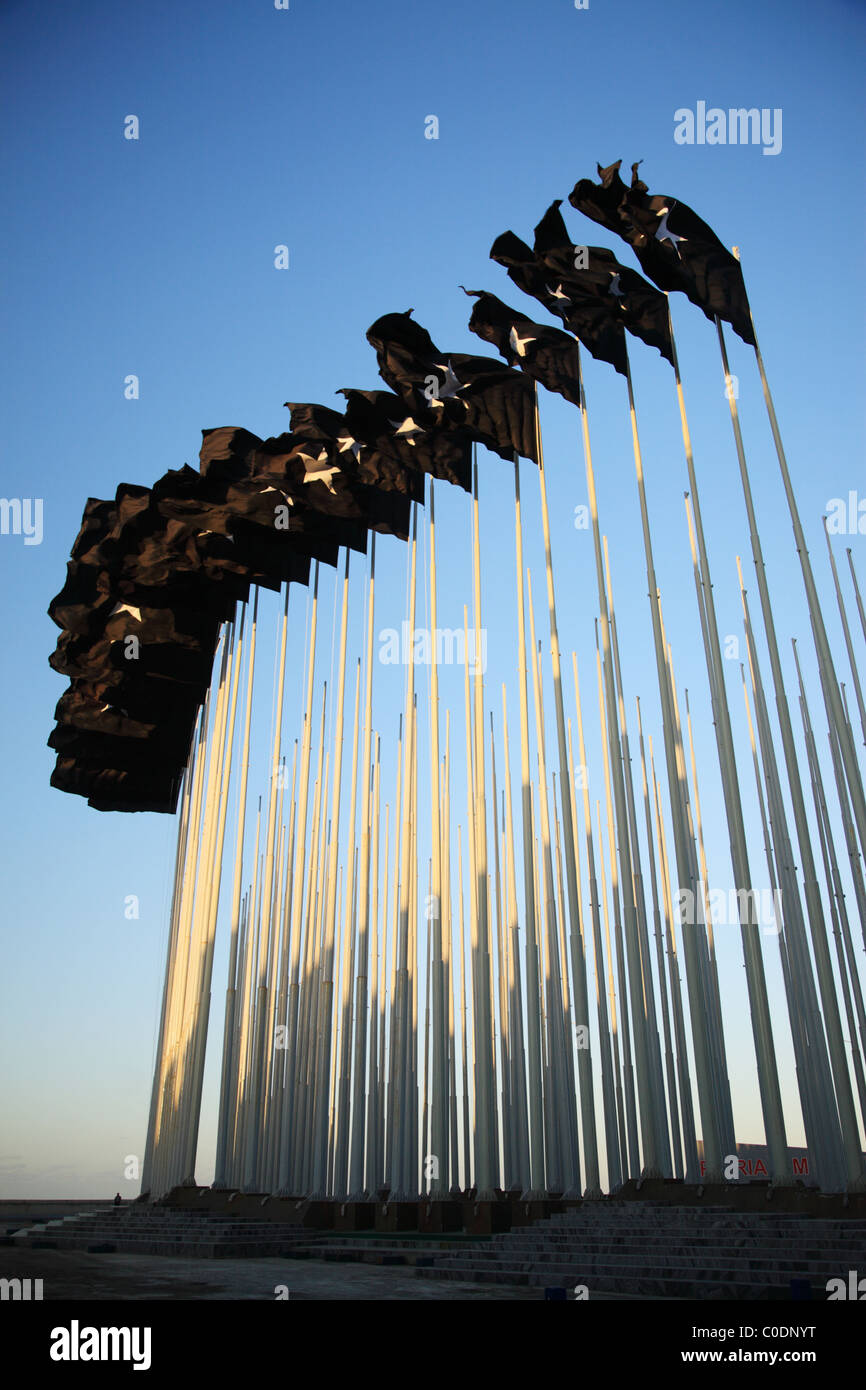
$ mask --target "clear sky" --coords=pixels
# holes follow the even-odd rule
[[[581,11],[568,0],[440,0],[436,6],[294,0],[285,11],[264,0],[148,0],[132,7],[96,0],[74,6],[7,1],[2,7],[3,364],[0,493],[44,500],[42,543],[0,535],[4,678],[0,686],[3,789],[1,1196],[97,1196],[123,1188],[123,1157],[143,1151],[173,866],[175,825],[169,817],[103,815],[48,786],[54,756],[45,744],[64,682],[46,663],[58,635],[44,610],[60,586],[86,497],[110,497],[120,481],[150,484],[168,468],[196,462],[202,428],[238,423],[265,437],[288,427],[284,400],[335,402],[338,386],[377,386],[375,358],[363,335],[377,315],[410,307],[443,348],[483,352],[465,326],[469,310],[460,283],[536,312],[487,257],[492,240],[508,227],[527,240],[546,207],[602,162],[640,160],[649,189],[682,198],[740,252],[832,637],[839,638],[820,520],[830,498],[866,493],[863,454],[864,8],[860,0],[734,0],[723,6],[593,0]],[[639,343],[632,356],[659,576],[680,685],[692,688],[712,881],[731,884],[683,508],[685,467],[670,369]],[[721,632],[742,635],[735,555],[754,581],[714,329],[681,295],[672,304],[708,529]],[[604,363],[585,368],[603,528],[609,533],[627,692],[643,696],[648,727],[659,738],[646,590],[624,385]],[[544,395],[541,414],[555,513],[554,544],[563,649],[576,645],[589,700],[593,698],[595,587],[591,540],[571,523],[586,495],[577,411]],[[751,352],[728,334],[781,642],[799,634],[821,746],[826,742],[796,556]],[[481,451],[482,538],[490,648],[488,705],[498,710],[500,680],[514,678],[511,467]],[[742,1140],[762,1138],[737,929],[718,934],[736,1112]],[[782,147],[676,144],[674,112],[698,105],[782,110]],[[445,554],[440,623],[459,626],[469,572],[469,506],[439,488]],[[791,1142],[803,1142],[774,941],[767,951]],[[406,550],[382,543],[382,625],[400,624]],[[727,674],[752,832],[755,808],[736,661]],[[535,480],[526,464],[527,524],[540,630],[544,631]],[[402,677],[382,677],[377,692],[383,743],[392,739]],[[572,240],[608,245],[629,265],[630,250],[565,206]],[[209,1064],[199,1178],[209,1177],[214,1072]],[[866,542],[860,534],[836,541],[840,565],[849,544],[866,585]],[[221,1014],[225,955],[217,953],[212,1044]],[[140,919],[125,920],[126,895],[140,897]],[[140,377],[140,399],[124,399],[127,375]],[[289,247],[290,268],[275,270],[274,247]],[[759,833],[750,836],[757,874],[764,874]],[[123,138],[128,115],[139,117],[140,139]],[[424,138],[428,116],[439,118],[438,140]]]

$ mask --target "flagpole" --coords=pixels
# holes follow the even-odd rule
[[[750,313],[754,342],[754,350],[793,529],[807,596],[814,641],[820,667],[825,674],[825,698],[828,702],[828,711],[839,732],[840,750],[848,781],[854,817],[862,851],[866,856],[866,801],[852,734],[846,720],[831,652],[809,557],[805,536],[800,519],[772,397],[752,318]],[[866,1170],[863,1165],[862,1158],[858,1158],[857,1177],[866,1185]],[[723,343],[721,323],[717,318],[720,343]],[[850,1156],[852,1178],[854,1173],[852,1148]],[[734,247],[734,255],[739,263],[739,249]],[[726,380],[730,380],[724,354]]]
[[[445,751],[442,765],[441,792],[443,857],[442,862],[443,895],[447,914],[443,919],[443,956],[445,960],[445,986],[447,994],[449,1049],[450,1106],[449,1110],[450,1130],[449,1154],[450,1174],[450,1195],[455,1196],[460,1193],[459,1135],[457,1097],[456,1038],[456,983],[454,965],[453,908],[451,881],[450,776],[450,711],[446,709],[445,738]]]
[[[476,1124],[480,1132],[476,1155],[477,1200],[492,1200],[498,1183],[496,1179],[495,1089],[490,1047],[493,1034],[489,907],[487,881],[486,779],[484,749],[483,680],[481,669],[481,602],[478,470],[476,460],[473,466],[473,566],[474,588],[474,653],[475,659],[473,741],[474,747],[475,849],[478,904],[477,923],[478,948],[477,963],[477,994],[474,1000],[475,1050],[477,1088],[476,1097]]]
[[[551,1117],[553,1137],[548,1147],[548,1181],[559,1192],[580,1187],[579,1156],[567,1152],[564,1134],[567,1118],[568,1094],[563,1069],[567,1043],[563,1035],[563,1006],[561,981],[558,962],[558,940],[557,911],[553,865],[553,848],[549,814],[543,706],[530,572],[527,568],[527,594],[533,662],[533,683],[538,771],[538,790],[543,870],[543,895],[547,965],[548,1064],[551,1077]],[[551,1155],[558,1165],[555,1178],[551,1179]]]
[[[640,698],[636,696],[636,702],[646,834],[648,852],[657,966],[665,1047],[665,1064],[667,1083],[670,1130],[674,1176],[679,1180],[683,1179],[684,1171],[680,1141],[679,1115],[667,988],[664,966],[664,947],[662,939],[658,880],[647,776],[644,740],[640,704]]]
[[[321,872],[324,868],[327,819],[327,781],[329,765],[325,763],[325,728],[328,682],[323,683],[319,729],[316,774],[314,779],[311,854],[306,870],[306,910],[304,916],[304,963],[298,1005],[297,1059],[295,1069],[295,1091],[290,1134],[291,1146],[291,1163],[289,1185],[297,1193],[306,1192],[310,1153],[309,1142],[313,1077],[315,1062],[315,1014],[313,1010],[319,961],[318,943],[320,914],[322,910]]]
[[[458,899],[459,917],[461,1016],[462,1103],[462,1148],[463,1156],[462,1189],[467,1192],[471,1186],[470,1169],[470,1135],[466,1004],[465,971],[465,938],[462,841],[462,828],[459,823],[457,827],[458,851]]]
[[[866,744],[866,710],[851,635],[834,555],[831,546],[826,515],[822,519],[840,616],[853,679],[865,746]]]
[[[508,728],[506,687],[503,682],[502,691],[505,778],[507,870],[510,975],[509,996],[511,1011],[511,1032],[514,1039],[512,1067],[513,1101],[515,1117],[515,1151],[516,1177],[521,1193],[530,1187],[529,1127],[526,1087],[526,1057],[524,1035],[522,985],[521,985],[516,875],[516,861],[513,819],[510,752]]]
[[[576,653],[572,650],[572,660],[578,728],[578,739],[583,799],[583,817],[592,922],[596,980],[596,997],[601,1058],[602,1087],[608,1174],[608,1188],[611,1192],[621,1185],[624,1173],[621,1167],[610,1031],[605,984],[604,952],[602,940],[588,780],[588,771]]]
[[[816,1121],[815,1140],[807,1135],[810,1148],[825,1152],[825,1173],[818,1173],[824,1190],[834,1190],[837,1184],[844,1187],[846,1170],[850,1181],[850,1166],[836,1087],[838,1060],[827,1023],[827,1011],[836,1005],[831,977],[831,996],[827,994],[827,976],[821,967],[821,958],[829,965],[823,909],[817,921],[810,913],[810,924],[821,1003],[816,992],[802,915],[796,874],[765,697],[739,556],[737,563],[757,727],[768,793],[770,820],[774,827],[774,843],[792,954],[792,979],[800,993],[812,1081],[810,1106],[804,1108],[804,1124],[810,1112]]]
[[[336,1174],[335,1195],[346,1195],[350,1190],[348,1173],[352,1051],[352,1013],[357,921],[355,894],[356,872],[356,857],[355,836],[357,812],[357,780],[360,721],[361,661],[357,658],[352,750],[352,766],[350,787],[345,902],[344,910],[348,945],[345,955],[345,966],[342,984],[342,1018],[340,1048],[340,1062],[337,1116],[338,1120],[338,1137],[335,1150]],[[357,1022],[358,1031],[362,1029],[363,1023],[360,1017]]]
[[[655,1112],[655,1091],[650,1060],[646,1021],[642,1005],[643,985],[641,974],[640,945],[636,912],[632,891],[633,876],[623,773],[620,758],[620,743],[611,654],[610,626],[592,457],[589,437],[587,405],[582,370],[579,365],[580,412],[582,428],[589,504],[593,531],[602,644],[608,752],[617,825],[620,831],[619,850],[623,884],[622,900],[634,1039],[638,1102],[640,1110],[644,1177],[661,1176],[657,1146],[657,1128]],[[580,365],[579,344],[576,349]]]
[[[509,1192],[513,1186],[514,1158],[514,1117],[511,1102],[511,1065],[509,1029],[505,980],[505,959],[504,918],[502,888],[502,865],[500,851],[498,802],[493,715],[490,711],[490,750],[495,863],[495,890],[496,910],[494,918],[495,931],[500,1045],[500,1073],[499,1110],[502,1126],[502,1188]]]
[[[688,1055],[686,1033],[675,931],[675,916],[673,905],[670,870],[665,833],[661,790],[655,767],[652,741],[649,737],[649,752],[664,907],[669,981],[673,1007],[674,1035],[676,1044],[685,1173],[685,1181],[697,1182],[700,1176]]]
[[[514,456],[515,496],[515,536],[517,600],[518,686],[519,690],[524,880],[525,940],[527,1008],[528,1062],[527,1088],[529,1112],[529,1180],[522,1197],[526,1201],[542,1198],[544,1190],[544,1132],[540,1018],[538,1010],[539,990],[539,959],[534,890],[534,847],[532,829],[532,792],[529,752],[528,695],[524,592],[523,543],[520,493],[519,458],[516,452]]]
[[[723,1151],[727,1156],[736,1154],[736,1144],[715,956],[708,933],[705,929],[698,935],[698,950],[703,972],[708,1024],[708,1039],[714,1062],[713,1070]],[[696,914],[696,922],[706,928],[707,924],[703,884],[698,863],[696,838],[693,820],[677,691],[671,648],[666,639],[659,600],[659,619],[666,656],[675,749],[682,811],[695,886],[695,904],[701,908]]]
[[[313,1160],[312,1183],[312,1197],[317,1198],[325,1197],[328,1138],[328,1098],[327,1091],[332,1042],[332,1003],[334,991],[334,952],[337,905],[337,879],[340,821],[347,623],[348,607],[349,552],[347,548],[343,584],[339,649],[339,668],[331,800],[331,840],[329,850],[328,875],[325,904],[322,973],[316,1030],[316,1049],[315,1108],[311,1140]]]
[[[855,1191],[866,1180],[833,983],[823,910],[806,815],[805,804],[776,637],[775,628],[735,396],[733,391],[722,322],[716,315],[716,325],[749,525],[763,618],[803,870],[804,883],[833,1070],[836,1081],[849,1185]],[[819,665],[827,675],[825,697],[834,722],[845,722],[835,675],[827,644],[802,530],[757,343],[755,349],[807,591]],[[855,792],[858,775],[845,758],[846,737],[843,729],[840,733],[849,785]],[[866,846],[866,806],[861,806],[862,818],[856,816],[862,846]]]
[[[395,905],[399,912],[398,961],[394,1020],[396,1036],[392,1038],[392,1050],[395,1055],[394,1103],[391,1108],[392,1140],[397,1161],[392,1167],[390,1200],[408,1200],[417,1195],[408,1190],[408,1150],[404,1140],[411,1128],[407,1107],[411,1068],[408,1053],[410,1038],[409,1014],[411,1010],[409,961],[413,717],[417,531],[417,509],[413,516],[409,605],[409,646],[405,706],[402,787],[402,812],[399,877],[395,877]]]
[[[191,1133],[189,1141],[189,1168],[193,1172],[198,1140],[206,1045],[210,1010],[213,958],[222,869],[238,693],[242,656],[240,645],[236,640],[237,630],[233,621],[230,639],[227,643],[227,680],[230,684],[226,694],[228,709],[224,706],[219,749],[219,777],[217,797],[217,823],[214,830],[213,869],[209,879],[206,904],[205,927],[206,934],[200,995],[200,1014],[196,1024],[191,1092]]]
[[[617,1162],[613,1163],[609,1156],[608,1169],[608,1186],[611,1193],[619,1189],[629,1176],[630,1168],[628,1146],[629,1138],[624,1105],[622,1074],[620,1067],[619,1039],[614,978],[614,960],[610,931],[604,847],[600,799],[596,800],[596,813],[598,832],[600,894],[605,932],[606,956],[602,961],[602,968],[606,969],[610,1008],[612,1061],[614,1078],[618,1135]],[[615,1182],[613,1173],[619,1173]]]
[[[432,931],[432,1002],[433,1048],[431,1088],[431,1152],[437,1157],[438,1169],[433,1173],[428,1191],[432,1198],[445,1197],[448,1187],[447,1164],[448,1142],[448,1082],[446,1072],[446,1025],[444,991],[443,938],[443,889],[440,787],[438,646],[434,484],[431,476],[429,492],[429,592],[430,614],[430,777],[432,858],[431,877],[432,919],[428,919],[428,932]]]
[[[596,653],[596,669],[599,705],[599,718],[604,775],[606,816],[617,967],[617,979],[620,1001],[620,1016],[622,1024],[622,1061],[626,1124],[624,1130],[621,1124],[621,1147],[625,1148],[622,1167],[624,1179],[639,1179],[641,1172],[641,1162],[632,1055],[622,918],[625,894],[620,892],[618,861],[614,820],[613,794],[611,788],[611,736],[607,725],[606,694],[599,637],[599,623],[595,621]],[[613,953],[608,939],[608,949],[613,970]]]
[[[369,964],[371,975],[371,993],[369,1009],[368,1079],[366,1106],[366,1156],[362,1150],[361,1157],[365,1164],[365,1175],[358,1189],[367,1196],[375,1196],[379,1183],[380,1148],[379,1131],[379,1091],[382,1060],[378,1046],[378,1035],[380,1012],[380,950],[384,958],[385,945],[379,930],[379,890],[380,868],[379,844],[380,800],[380,737],[376,733],[373,770],[372,854],[367,864],[366,882],[369,893],[369,917],[372,935]],[[388,812],[386,806],[386,846]],[[372,863],[372,879],[369,871]]]
[[[866,641],[866,612],[860,592],[853,561],[851,548],[849,546],[846,551],[850,571],[855,595],[857,608],[863,633],[864,641]]]
[[[866,1051],[866,1018],[844,897],[824,790],[823,781],[795,640],[792,641],[800,694],[800,707],[809,760],[814,803],[837,957],[838,970],[849,1031],[849,1040],[862,1116],[866,1116],[866,1083],[857,1035],[857,1022],[860,1028],[860,1036]],[[852,1004],[852,986],[857,1009],[856,1021]]]
[[[570,798],[560,655],[553,574],[548,503],[537,385],[534,385],[534,410],[548,603],[551,661],[555,704],[565,862],[576,1011],[582,1026],[589,1027],[588,989],[575,848],[575,837]],[[588,1048],[578,1048],[578,1067],[581,1121],[586,1172],[587,1196],[601,1196],[591,1055]]]
[[[721,1079],[718,1073],[718,1055],[711,1038],[712,1024],[705,995],[706,979],[702,953],[697,939],[703,926],[703,910],[698,891],[696,865],[693,861],[683,810],[677,789],[681,787],[673,730],[672,693],[669,688],[658,603],[658,589],[655,572],[641,453],[639,442],[630,365],[626,354],[626,376],[634,458],[638,487],[659,690],[661,699],[665,752],[674,823],[674,835],[679,881],[690,885],[696,909],[695,931],[683,932],[686,971],[707,1176],[708,1182],[722,1181],[723,1118],[719,1108]]]
[[[174,964],[177,950],[180,897],[183,881],[189,822],[190,795],[195,757],[195,740],[191,744],[184,775],[175,858],[175,871],[160,1019],[157,1037],[147,1136],[141,1178],[141,1197],[149,1196],[151,1189],[158,1112],[161,1094],[161,1085],[169,1041],[167,1030]]]
[[[672,1176],[672,1166],[658,1034],[658,1027],[646,915],[646,906],[637,823],[631,755],[621,668],[617,626],[606,534],[602,539],[604,559],[614,682],[617,701],[621,753],[626,795],[627,829],[631,844],[632,890],[636,909],[643,984],[643,1005],[648,1039],[651,1043],[651,1076],[654,1082],[654,1110],[657,1128],[656,1137],[657,1151],[663,1176]]]
[[[294,1143],[295,1103],[298,1081],[299,1050],[298,1023],[300,1000],[300,983],[299,976],[309,809],[309,780],[311,755],[318,598],[319,564],[316,560],[310,607],[310,625],[307,661],[307,675],[297,808],[297,826],[293,844],[291,903],[291,979],[289,987],[287,1029],[288,1048],[287,1061],[287,1088],[282,1118],[278,1186],[282,1194],[290,1188],[294,1168],[292,1150]]]

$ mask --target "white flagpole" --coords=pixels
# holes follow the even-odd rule
[[[827,525],[827,519],[824,515],[823,523],[828,552],[842,626],[854,684],[864,741],[866,746],[866,710],[848,621]]]
[[[584,833],[586,849],[596,977],[596,999],[600,1047],[603,1103],[609,1192],[621,1185],[623,1173],[620,1163],[620,1142],[618,1130],[610,1029],[605,982],[604,951],[601,934],[600,907],[596,869],[590,803],[588,770],[576,653],[572,650],[572,661],[578,729],[578,746],[580,762]]]
[[[604,774],[606,814],[617,965],[617,977],[620,1001],[620,1017],[622,1025],[622,1062],[626,1121],[625,1128],[621,1126],[624,1178],[639,1178],[641,1171],[641,1165],[629,1018],[629,1003],[626,980],[621,905],[627,895],[620,893],[618,864],[611,783],[611,736],[607,724],[605,680],[604,681],[597,619],[595,625],[596,651],[596,668],[599,704],[599,717]],[[612,969],[613,955],[608,941]]]
[[[798,826],[801,854],[805,845],[810,864],[804,868],[804,883],[823,1014],[818,1003],[802,918],[796,874],[757,653],[739,557],[737,561],[754,700],[777,859],[788,928],[788,942],[792,952],[792,977],[799,991],[809,1046],[809,1056],[815,1076],[809,1107],[804,1107],[804,1122],[813,1113],[821,1136],[808,1144],[820,1152],[825,1142],[829,1150],[825,1166],[818,1168],[821,1185],[831,1190],[844,1181],[843,1172],[852,1179],[851,1145],[845,1134],[850,1122],[841,1114],[846,1103],[838,1104],[847,1087],[852,1119],[853,1105],[828,950],[824,915],[816,881],[798,766],[789,767],[789,787],[798,789],[798,796],[792,795]],[[792,754],[793,738],[784,687],[776,706],[780,712],[784,700],[785,720]],[[769,642],[771,656],[779,650]]]
[[[679,1126],[679,1113],[668,1001],[668,996],[664,965],[664,946],[662,941],[660,904],[652,819],[649,796],[643,731],[639,696],[636,702],[646,834],[648,850],[656,956],[660,995],[660,1008],[663,1024],[669,1115],[674,1175],[678,1180],[684,1178]]]
[[[478,468],[474,462],[473,511],[474,635],[474,727],[475,867],[478,903],[477,924],[478,947],[477,958],[477,993],[474,1000],[476,1083],[476,1180],[478,1201],[494,1198],[497,1181],[495,1114],[495,1082],[491,1054],[493,1040],[492,993],[490,941],[484,737],[481,623],[481,603]]]
[[[857,760],[853,736],[846,718],[810,560],[779,429],[772,396],[752,320],[755,355],[792,524],[806,592],[817,657],[823,676],[824,693],[830,719],[837,726],[841,755],[849,785],[852,808],[862,851],[866,856],[866,797]],[[858,1180],[866,1186],[866,1169],[863,1164],[862,1157],[858,1157]],[[717,317],[719,337],[723,347],[726,381],[729,379],[721,322]],[[854,1173],[852,1148],[850,1157],[852,1178]],[[739,261],[738,247],[733,251]]]
[[[588,989],[575,848],[575,832],[572,816],[566,744],[564,708],[553,574],[548,504],[537,388],[533,391],[543,532],[550,632],[551,665],[553,678],[559,764],[561,804],[575,1001],[576,1022],[589,1029]],[[579,1048],[578,1053],[578,1070],[582,1135],[586,1170],[587,1196],[601,1196],[591,1054],[588,1048]]]
[[[279,1190],[285,1194],[291,1187],[295,1169],[292,1158],[294,1144],[300,1044],[298,1025],[301,986],[299,977],[305,879],[307,868],[307,847],[309,804],[309,781],[311,754],[318,601],[319,562],[315,561],[311,606],[307,664],[307,675],[297,808],[296,830],[293,846],[290,937],[291,941],[291,976],[288,999],[287,1036],[288,1041],[286,1097],[282,1116],[279,1167]]]
[[[683,1145],[686,1181],[698,1182],[700,1172],[695,1127],[685,1025],[675,931],[675,917],[672,897],[670,872],[664,826],[661,791],[655,768],[651,736],[649,749],[664,904],[671,998],[673,1003],[674,1032],[677,1054],[677,1073],[679,1082]]]
[[[866,612],[860,592],[853,561],[851,548],[849,546],[846,551],[850,571],[855,594],[856,604],[863,633],[864,641],[866,641]]]
[[[430,754],[431,838],[432,846],[431,879],[432,919],[428,917],[428,932],[432,932],[432,1004],[433,1048],[431,1098],[430,1150],[437,1160],[438,1167],[432,1175],[428,1188],[429,1195],[434,1198],[445,1197],[448,1187],[448,1090],[446,1046],[446,1013],[444,993],[443,928],[443,851],[441,832],[440,757],[439,750],[439,707],[435,522],[434,485],[431,477],[429,493],[429,558],[430,646]]]
[[[371,532],[370,567],[367,610],[367,631],[365,685],[364,739],[362,761],[364,779],[361,810],[360,921],[355,1013],[354,1087],[352,1105],[352,1135],[348,1192],[358,1201],[364,1194],[364,1160],[365,1130],[370,1143],[369,1118],[365,1108],[365,1073],[367,1065],[367,1036],[368,1026],[375,1030],[376,1016],[375,1002],[371,1007],[368,1021],[368,991],[370,946],[369,939],[371,909],[370,896],[370,812],[371,778],[373,652],[374,632],[375,532]],[[375,982],[377,964],[374,942],[372,963],[374,979],[373,994],[377,993]],[[379,873],[374,851],[374,874]],[[371,1067],[370,1080],[372,1087],[373,1071]]]
[[[334,955],[337,908],[337,878],[340,822],[346,650],[348,606],[349,551],[347,548],[343,584],[339,652],[339,672],[334,747],[333,783],[331,797],[331,832],[324,920],[325,931],[316,1034],[315,1108],[311,1138],[313,1166],[312,1173],[312,1196],[318,1198],[326,1196],[328,1137],[328,1080],[330,1068],[332,1041],[332,1008],[334,989]]]
[[[612,665],[609,617],[593,465],[588,426],[588,415],[582,374],[580,370],[581,417],[589,507],[592,524],[603,654],[603,666],[608,746],[607,757],[610,765],[623,883],[622,900],[634,1039],[638,1102],[640,1110],[644,1177],[661,1176],[657,1146],[657,1128],[655,1112],[655,1096],[645,1015],[643,1008],[639,933],[633,893],[633,878],[616,703]]]
[[[543,1197],[545,1165],[544,1144],[543,1083],[539,997],[540,992],[538,934],[534,890],[534,843],[532,829],[532,791],[529,749],[528,692],[525,619],[523,545],[518,456],[515,452],[515,534],[517,601],[518,680],[519,686],[523,848],[528,1064],[527,1084],[529,1121],[529,1178],[523,1197],[526,1201]]]

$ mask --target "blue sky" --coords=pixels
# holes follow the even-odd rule
[[[731,3],[722,8],[596,0],[580,12],[567,0],[441,0],[437,6],[292,2],[285,12],[262,0],[35,7],[11,1],[2,11],[3,188],[3,496],[44,499],[42,544],[0,535],[0,592],[4,609],[2,897],[3,1081],[0,1195],[97,1196],[121,1186],[123,1156],[143,1149],[173,863],[175,825],[166,817],[102,815],[47,785],[54,757],[45,744],[64,683],[46,664],[58,634],[44,610],[61,584],[86,497],[110,497],[121,480],[145,484],[198,455],[201,428],[238,423],[265,437],[288,427],[283,400],[335,402],[335,388],[378,384],[365,329],[379,314],[411,307],[441,347],[474,352],[462,282],[535,312],[487,255],[494,237],[509,227],[527,240],[546,207],[601,163],[642,158],[645,182],[692,205],[728,244],[738,244],[831,633],[843,662],[820,521],[829,499],[863,488],[863,9],[856,3]],[[685,469],[671,372],[655,353],[637,345],[632,356],[660,583],[680,684],[691,687],[712,879],[731,881],[683,510]],[[609,535],[627,691],[642,695],[648,725],[659,740],[646,589],[624,385],[605,364],[588,361],[585,372],[602,526]],[[680,295],[672,304],[702,493],[722,633],[742,634],[735,555],[753,575],[714,328]],[[553,513],[562,648],[577,647],[588,704],[592,699],[595,580],[590,537],[571,523],[586,496],[577,411],[548,395],[541,404]],[[800,637],[820,741],[824,736],[801,582],[753,358],[727,335],[785,661],[791,634]],[[499,682],[513,676],[513,540],[510,466],[481,451],[482,524],[490,650],[488,704],[498,711]],[[783,150],[766,157],[758,146],[684,146],[674,143],[674,111],[697,104],[783,110]],[[738,935],[732,927],[719,943],[740,1138],[761,1138]],[[442,625],[459,626],[469,573],[469,507],[441,491]],[[400,624],[406,552],[394,541],[381,546],[381,625]],[[767,954],[792,1143],[802,1139],[773,942]],[[535,480],[523,465],[539,629],[545,631]],[[737,665],[728,679],[746,800],[755,815]],[[565,207],[573,240],[609,245],[629,265],[629,249]],[[400,703],[399,678],[382,677],[378,691],[384,744]],[[208,1177],[214,1075],[209,1064],[199,1177]],[[866,543],[858,534],[838,541],[839,563],[848,544],[866,584]],[[296,669],[286,728],[294,739],[301,670]],[[214,976],[214,1040],[225,961],[219,951]],[[125,896],[140,897],[140,920],[124,919]],[[274,246],[289,246],[290,269],[274,269]],[[140,139],[122,138],[127,115],[140,117]],[[140,377],[140,399],[124,399],[124,377]],[[439,117],[439,140],[424,139],[427,116]],[[305,596],[297,595],[298,657]]]

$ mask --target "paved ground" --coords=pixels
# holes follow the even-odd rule
[[[120,1254],[92,1254],[73,1250],[23,1249],[0,1246],[0,1277],[42,1278],[44,1300],[274,1300],[276,1285],[287,1285],[291,1301],[400,1301],[543,1300],[542,1288],[483,1285],[416,1278],[404,1268],[279,1258],[213,1260]]]

